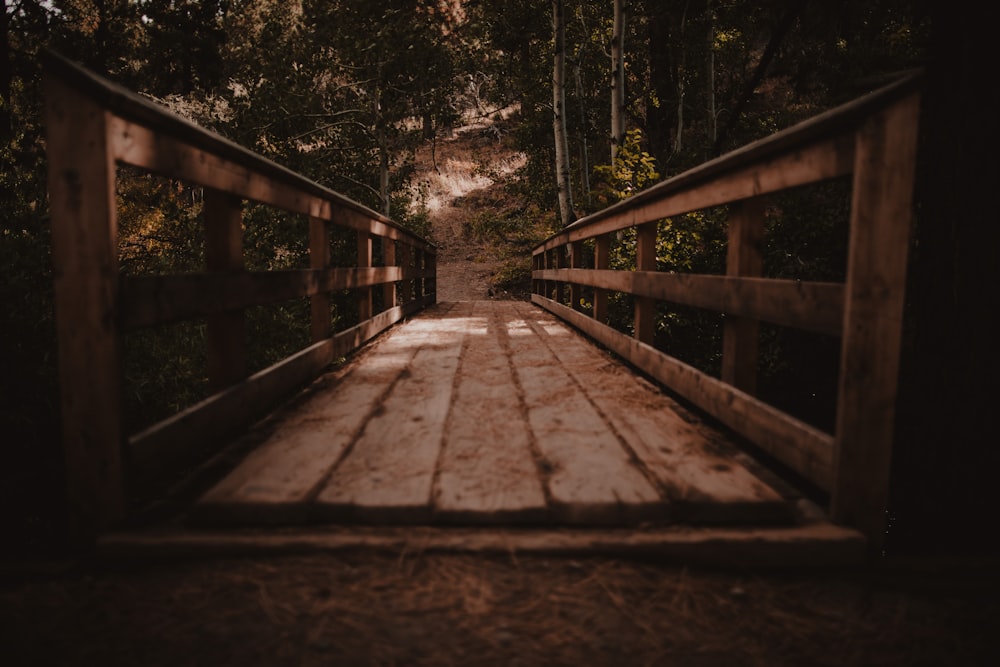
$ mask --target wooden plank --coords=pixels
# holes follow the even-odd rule
[[[634,335],[637,340],[647,344],[653,344],[656,325],[656,304],[654,300],[645,296],[634,296]],[[648,223],[638,227],[636,237],[636,271],[655,272],[657,268],[656,259],[657,223]]]
[[[374,267],[362,269],[352,267],[348,268],[290,270],[259,273],[218,274],[180,274],[176,275],[123,277],[121,287],[121,327],[128,330],[181,320],[202,317],[217,312],[285,301],[302,297],[313,297],[329,291],[383,285],[403,278],[403,270],[399,267]]]
[[[371,268],[372,262],[372,235],[367,232],[358,232],[358,269],[364,269]],[[372,317],[372,291],[370,287],[362,287],[357,290],[358,304],[358,321],[363,322]]]
[[[70,540],[86,545],[124,514],[122,400],[120,339],[116,328],[118,283],[117,224],[115,205],[115,166],[105,138],[109,115],[87,98],[48,75],[44,80],[49,202],[52,239],[54,299],[59,365],[60,409],[66,477],[66,503]]]
[[[216,394],[131,437],[128,446],[131,471],[136,483],[141,485],[156,477],[159,471],[187,462],[193,461],[219,448],[228,439],[238,434],[296,388],[315,378],[331,361],[332,340],[317,343],[251,376],[242,382]]]
[[[314,508],[316,517],[377,522],[417,522],[427,520],[431,513],[431,495],[434,476],[452,396],[454,380],[471,313],[471,303],[461,303],[450,309],[431,309],[422,317],[408,322],[405,328],[412,332],[419,332],[428,336],[428,344],[418,350],[403,381],[399,382],[383,400],[381,408],[366,424],[363,432],[346,457],[333,473],[324,489],[317,496]]]
[[[728,226],[728,241],[726,271],[728,276],[741,277],[760,277],[763,269],[764,203],[760,197],[735,202],[730,208]],[[724,321],[721,379],[747,393],[752,395],[756,393],[759,340],[759,324],[755,319],[729,315]]]
[[[829,490],[832,486],[833,442],[832,437],[668,355],[555,303],[535,295],[532,301],[566,321],[674,391],[778,459],[790,468],[823,489]]]
[[[508,320],[507,326],[512,360],[527,413],[549,498],[552,515],[556,520],[576,524],[604,524],[665,518],[666,503],[647,478],[633,464],[618,435],[602,416],[573,377],[562,368],[557,357],[532,328],[530,321],[535,315]],[[583,319],[589,318],[562,305],[560,309],[568,311]]]
[[[575,242],[568,245],[569,255],[569,268],[583,268],[583,242]],[[579,285],[575,283],[570,283],[569,288],[569,306],[578,311],[582,309],[581,300],[582,293]]]
[[[595,238],[595,264],[594,268],[597,270],[608,270],[610,266],[610,251],[611,237],[608,235],[600,235]],[[608,294],[607,290],[600,288],[595,288],[593,300],[593,316],[595,320],[604,323],[607,321],[607,314]]]
[[[309,245],[310,267],[314,270],[325,270],[330,267],[331,259],[330,236],[327,222],[319,218],[309,217]],[[325,291],[320,291],[310,297],[310,328],[312,341],[317,342],[328,338],[332,333],[331,302],[329,293]]]
[[[910,222],[916,164],[917,134],[920,98],[916,93],[867,121],[858,134],[849,241],[844,335],[842,345],[836,436],[835,483],[830,507],[834,520],[858,527],[868,537],[870,547],[876,555],[884,539],[898,379]]]
[[[356,441],[365,426],[381,408],[386,395],[402,376],[420,347],[427,342],[427,333],[403,328],[369,348],[338,375],[332,388],[314,396],[280,421],[276,430],[226,477],[200,499],[193,511],[193,519],[202,522],[252,523],[302,522],[308,518],[309,502],[321,489],[349,446]]]
[[[560,279],[593,286],[600,289],[630,293],[679,304],[697,307],[834,336],[840,336],[843,322],[844,285],[839,283],[806,282],[793,280],[758,278],[745,278],[710,275],[608,270],[550,270],[535,271],[535,279]]]
[[[510,302],[474,302],[458,375],[434,492],[434,519],[455,522],[500,523],[542,521],[546,516],[546,501],[532,454],[531,432],[527,425],[526,410],[517,391],[510,360],[511,348],[505,325],[514,312]]]
[[[681,520],[699,522],[791,522],[795,507],[738,462],[739,451],[715,431],[693,421],[677,403],[611,359],[591,343],[552,320],[551,316],[526,305],[520,308],[524,317],[547,343],[564,368],[572,375],[589,399],[654,476],[659,488],[670,501],[671,517]]]
[[[381,238],[383,257],[383,264],[387,267],[396,267],[396,242],[391,238]],[[395,281],[383,284],[383,299],[384,309],[395,308],[398,304],[397,286]]]
[[[547,247],[610,233],[670,217],[776,192],[849,174],[853,165],[853,133],[846,133],[789,154],[770,157],[759,162],[736,168],[731,173],[720,173],[712,180],[697,172],[712,163],[696,167],[691,174],[683,174],[656,185],[623,202],[581,220],[541,245]]]
[[[285,554],[357,552],[403,555],[430,553],[465,553],[502,556],[519,555],[594,557],[629,557],[653,559],[657,562],[702,567],[768,568],[854,566],[865,563],[865,538],[857,531],[822,522],[792,527],[697,527],[685,526],[643,529],[581,528],[560,527],[555,529],[525,528],[398,527],[340,526],[279,531],[209,531],[114,533],[103,537],[98,544],[98,555],[109,560],[224,557],[246,557]]]
[[[242,201],[225,193],[207,188],[204,192],[203,214],[205,227],[207,269],[213,274],[240,274],[244,270],[242,220]],[[216,392],[243,380],[247,375],[246,329],[244,311],[237,308],[217,311],[209,315],[207,323],[207,357],[209,388],[211,392]]]

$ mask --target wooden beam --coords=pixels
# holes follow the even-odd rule
[[[396,257],[396,241],[386,237],[382,237],[381,241],[382,245],[383,263],[385,267],[395,267],[397,262]],[[386,310],[396,307],[398,298],[396,282],[390,282],[383,285],[383,305]]]
[[[727,275],[737,277],[761,277],[763,266],[764,207],[762,198],[753,198],[736,202],[730,207],[728,224]],[[721,376],[722,380],[753,396],[756,392],[759,339],[759,325],[756,319],[728,315],[724,321],[722,363]]]
[[[637,227],[636,248],[636,271],[656,271],[656,245],[658,226],[656,222],[650,222]],[[651,298],[644,296],[635,296],[634,335],[637,340],[647,344],[652,345],[655,336],[656,318],[656,302]]]
[[[583,242],[579,241],[569,244],[567,247],[569,251],[569,268],[583,268]],[[569,304],[574,310],[582,310],[581,299],[581,291],[579,283],[571,282],[569,285]]]
[[[910,224],[916,161],[918,120],[920,97],[916,93],[869,119],[858,133],[848,256],[845,316],[836,425],[835,483],[830,503],[833,520],[856,527],[867,536],[873,555],[880,551],[884,538],[897,389]]]
[[[206,237],[206,257],[208,270],[216,274],[230,274],[242,272],[244,268],[242,235],[242,201],[228,194],[207,188],[204,193],[204,204],[203,213]],[[243,380],[247,374],[247,361],[245,319],[243,309],[235,308],[210,314],[207,321],[208,373],[210,391],[215,392]]]
[[[699,408],[746,438],[822,489],[830,490],[832,483],[833,437],[814,428],[739,390],[649,346],[551,300],[533,295],[532,302],[552,312],[644,372],[653,377]]]
[[[329,268],[331,260],[331,253],[328,223],[320,218],[309,217],[309,244],[310,266],[313,270],[325,270]],[[331,302],[329,292],[322,291],[310,296],[311,326],[311,338],[314,343],[328,338],[332,333]]]
[[[607,270],[610,265],[610,247],[611,239],[610,235],[600,235],[595,238],[595,270]],[[608,291],[602,288],[594,288],[593,315],[594,319],[599,322],[606,323],[607,319]]]
[[[118,272],[115,197],[115,167],[106,136],[109,115],[91,100],[49,75],[44,80],[49,201],[51,220],[55,315],[59,361],[60,410],[66,477],[68,525],[71,541],[81,546],[89,544],[124,515],[121,355],[117,323]]]
[[[806,282],[794,280],[734,277],[710,275],[608,270],[543,270],[535,273],[536,279],[560,279],[593,286],[597,289],[617,291],[764,321],[832,336],[840,336],[843,322],[844,285],[837,283]]]
[[[372,234],[360,230],[357,234],[357,265],[359,269],[371,268],[372,264],[373,244]],[[360,287],[357,292],[359,320],[362,322],[371,318],[373,307],[372,291],[370,287]]]

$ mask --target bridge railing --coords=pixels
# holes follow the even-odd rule
[[[81,542],[93,538],[125,515],[127,489],[142,485],[192,453],[207,455],[297,387],[319,375],[324,368],[405,316],[435,302],[435,247],[378,213],[200,127],[50,52],[45,55],[47,145],[62,424],[71,530]],[[131,277],[119,275],[116,175],[118,165],[125,165],[204,188],[205,272],[193,274]],[[195,318],[207,320],[207,371],[211,396],[142,432],[126,435],[123,416],[121,339],[124,331]],[[250,273],[244,267],[241,218],[245,200],[308,217],[310,269]],[[312,345],[253,375],[248,374],[244,313],[249,307],[309,297]],[[330,292],[353,289],[358,301],[358,325],[335,334],[332,330]],[[330,236],[334,226],[357,234],[357,260],[354,266],[332,267]],[[372,291],[382,290],[383,312],[373,313]],[[374,242],[381,243],[382,266],[372,266]]]
[[[830,515],[835,521],[861,529],[873,544],[879,544],[884,532],[893,429],[918,128],[920,74],[913,74],[866,96],[662,182],[622,202],[580,220],[538,245],[533,252],[533,301],[561,317],[711,415],[830,494]],[[846,281],[841,284],[762,278],[762,239],[765,227],[764,204],[767,195],[840,177],[852,178]],[[842,338],[834,433],[820,430],[755,397],[759,321]],[[726,275],[683,274],[657,271],[656,246],[659,220],[720,206],[729,206]],[[653,347],[658,300],[724,313],[721,377],[715,378]],[[630,294],[634,299],[634,336],[625,335],[607,324],[609,291]],[[633,226],[636,230],[635,271],[609,269],[612,236]],[[581,287],[593,289],[591,313],[581,312]],[[584,268],[584,242],[593,243],[591,268]]]

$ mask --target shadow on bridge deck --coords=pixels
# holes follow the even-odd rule
[[[703,561],[777,564],[852,563],[863,558],[864,542],[858,533],[831,525],[817,509],[742,452],[722,431],[713,428],[554,317],[527,302],[481,301],[440,304],[393,328],[249,435],[261,443],[188,510],[179,529],[166,532],[116,534],[104,538],[104,547],[119,554],[149,548],[184,551],[264,551],[353,547],[639,553]]]

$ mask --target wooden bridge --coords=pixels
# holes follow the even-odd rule
[[[889,476],[919,107],[919,77],[912,77],[678,176],[568,227],[534,249],[533,302],[436,302],[434,246],[390,220],[50,53],[46,58],[48,150],[63,427],[70,517],[76,540],[114,552],[330,548],[352,546],[647,553],[702,562],[857,563],[881,546]],[[207,271],[186,275],[123,277],[118,272],[115,182],[119,163],[204,187]],[[842,177],[853,179],[846,282],[820,283],[762,278],[763,200],[773,193]],[[209,398],[138,434],[123,430],[121,338],[126,331],[192,318],[207,320]],[[841,338],[836,426],[832,434],[823,432],[755,398],[759,321]],[[660,219],[719,206],[729,206],[727,275],[684,275],[658,271],[655,248]],[[241,213],[246,200],[308,217],[311,269],[251,273],[243,268]],[[725,313],[721,377],[711,377],[654,347],[655,307],[660,300]],[[266,370],[247,375],[245,311],[248,307],[309,297],[313,344]],[[126,498],[170,470],[235,448],[245,455],[166,523],[135,527]],[[332,331],[330,292],[345,290],[356,294],[359,325]],[[330,233],[336,227],[357,235],[357,261],[350,266],[331,266]],[[628,294],[635,304],[632,335],[607,325],[609,294]],[[612,237],[635,227],[635,271],[609,267]]]

